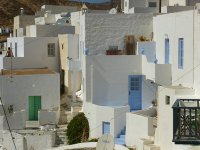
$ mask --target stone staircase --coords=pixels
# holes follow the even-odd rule
[[[126,127],[124,127],[121,131],[121,132],[117,138],[115,138],[115,144],[124,145],[125,145],[125,141],[126,131]]]
[[[58,129],[56,132],[56,138],[55,143],[56,147],[63,146],[63,145],[67,145],[67,138],[66,133],[66,129]]]

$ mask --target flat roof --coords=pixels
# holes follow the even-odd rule
[[[42,74],[55,74],[55,72],[49,69],[23,69],[19,70],[12,70],[12,75],[27,75]],[[1,70],[1,75],[11,75],[11,70]]]

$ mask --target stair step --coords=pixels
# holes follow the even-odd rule
[[[121,138],[115,138],[115,144],[124,145],[125,145],[125,139]]]
[[[125,135],[120,135],[120,139],[121,138],[125,139]]]

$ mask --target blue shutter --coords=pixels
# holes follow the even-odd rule
[[[184,39],[183,38],[179,38],[178,45],[178,67],[179,69],[183,69],[184,57]]]
[[[165,64],[169,64],[169,39],[167,39],[169,38],[165,39]]]

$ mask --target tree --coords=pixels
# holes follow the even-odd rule
[[[67,128],[67,134],[68,144],[74,144],[78,143],[85,142],[88,140],[89,136],[89,123],[87,119],[84,114],[85,113],[80,113],[71,120]]]

